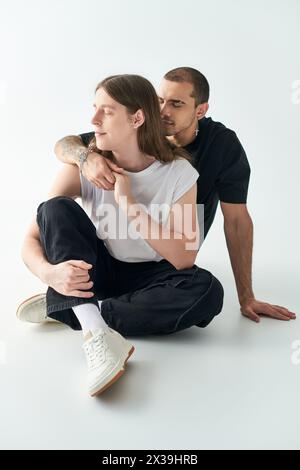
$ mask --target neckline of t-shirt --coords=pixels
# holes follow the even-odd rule
[[[202,133],[204,129],[204,128],[211,120],[211,118],[209,117],[205,117],[198,121],[198,132],[193,141],[183,147],[185,150],[189,152],[190,151],[197,147],[198,147],[199,143],[202,139]]]
[[[125,174],[132,176],[137,177],[143,176],[152,172],[159,166],[161,162],[157,160],[156,159],[153,163],[143,170],[142,170],[138,172],[132,172],[127,170],[123,170]]]

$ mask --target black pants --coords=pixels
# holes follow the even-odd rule
[[[131,263],[120,261],[110,255],[102,240],[98,238],[94,225],[80,205],[70,198],[59,196],[42,203],[38,206],[37,221],[40,231],[40,239],[49,263],[54,264],[73,259],[86,261],[94,267],[88,272],[94,284],[91,289],[95,295],[89,299],[62,295],[49,286],[46,296],[48,316],[69,325],[73,330],[80,330],[81,326],[72,309],[74,306],[89,302],[98,305],[98,300],[102,300],[101,314],[109,326],[125,336],[136,335],[169,334],[195,325],[205,328],[221,310],[223,303],[223,288],[219,281],[209,272],[196,266],[188,269],[178,270],[170,263],[164,259],[159,262],[153,261]]]

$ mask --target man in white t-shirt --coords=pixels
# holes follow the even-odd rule
[[[41,203],[25,237],[22,250],[23,260],[27,267],[48,286],[47,293],[27,299],[19,307],[16,314],[20,320],[39,322],[56,320],[66,324],[75,330],[83,330],[84,346],[88,365],[89,391],[92,396],[100,393],[121,376],[134,347],[124,336],[174,333],[193,326],[206,327],[221,311],[223,303],[223,288],[219,281],[208,271],[194,264],[199,247],[199,230],[196,207],[196,184],[199,174],[189,161],[186,152],[171,145],[165,138],[162,132],[159,107],[155,90],[149,81],[140,76],[127,74],[108,77],[98,84],[95,95],[95,109],[92,121],[95,131],[96,148],[105,151],[112,168],[120,169],[114,173],[115,182],[113,191],[100,188],[83,172],[84,160],[80,156],[80,165],[64,165],[53,185],[47,201]],[[162,211],[152,211],[153,207],[162,206]],[[75,201],[81,198],[83,208]],[[107,233],[107,226],[116,233]],[[108,218],[105,213],[108,208]]]

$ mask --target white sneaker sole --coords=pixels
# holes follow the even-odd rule
[[[43,292],[43,294],[38,294],[27,299],[20,304],[17,309],[16,315],[18,319],[25,322],[34,323],[44,323],[51,322],[60,323],[57,321],[47,316],[46,309],[46,296]]]
[[[105,378],[101,380],[101,384],[100,384],[89,392],[92,397],[100,395],[103,392],[108,388],[115,382],[123,375],[125,371],[125,367],[128,360],[133,353],[135,349],[134,346],[129,343],[130,350],[128,351],[128,355],[123,363],[120,361],[115,367]]]

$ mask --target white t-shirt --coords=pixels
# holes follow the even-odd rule
[[[164,258],[150,246],[135,229],[131,221],[115,200],[113,190],[109,191],[98,188],[87,180],[84,176],[80,174],[82,206],[96,228],[97,235],[104,243],[111,256],[121,261],[130,262],[159,261]],[[162,163],[156,160],[144,170],[137,172],[131,172],[124,170],[124,173],[130,176],[132,196],[151,216],[155,220],[163,225],[167,222],[171,206],[191,188],[200,176],[197,170],[183,157],[168,163]]]

